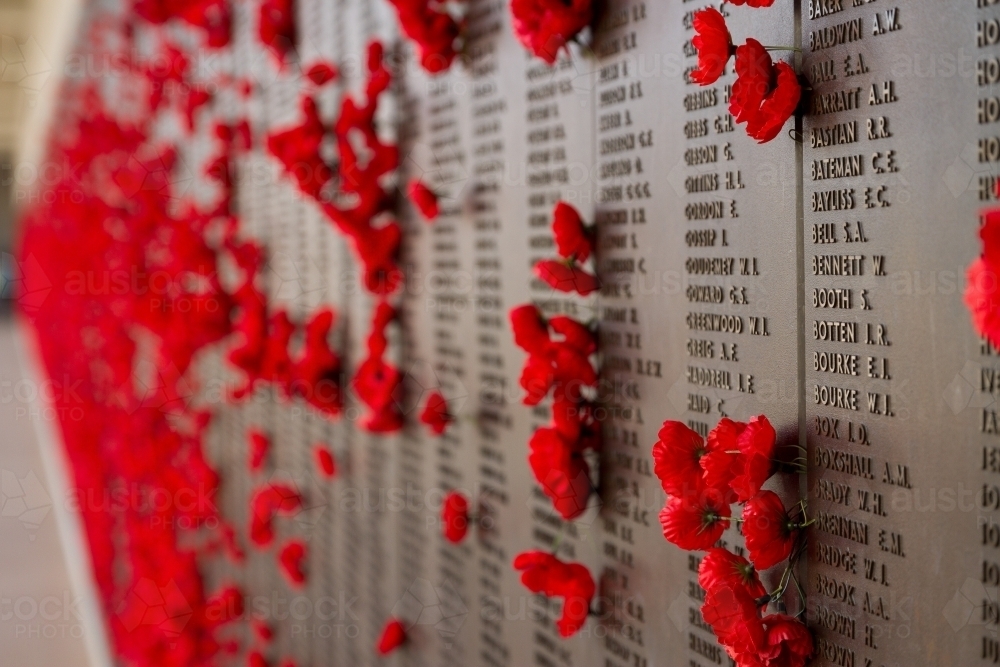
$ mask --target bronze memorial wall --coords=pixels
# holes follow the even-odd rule
[[[255,482],[246,475],[246,432],[256,427],[271,434],[274,454],[267,474],[299,485],[305,508],[275,530],[309,545],[309,579],[303,592],[287,592],[268,555],[249,550],[244,566],[214,565],[209,583],[235,581],[274,620],[276,653],[313,665],[704,667],[733,664],[701,615],[697,552],[684,552],[664,540],[658,515],[667,497],[652,470],[651,450],[663,420],[679,420],[705,437],[720,419],[767,415],[782,445],[801,447],[808,474],[768,482],[786,498],[807,498],[808,547],[796,570],[816,648],[815,665],[849,667],[1000,664],[1000,424],[1000,352],[977,334],[963,300],[966,269],[980,253],[980,212],[995,201],[1000,145],[1000,2],[978,0],[778,0],[768,9],[717,3],[735,40],[799,48],[791,57],[806,86],[807,107],[771,141],[758,145],[728,113],[736,75],[731,62],[714,85],[696,86],[693,13],[709,4],[701,0],[607,0],[594,27],[549,65],[525,51],[514,34],[507,0],[468,0],[462,53],[450,70],[433,76],[418,67],[391,6],[379,0],[304,0],[299,4],[300,58],[329,58],[342,74],[316,98],[327,115],[365,86],[365,45],[380,38],[397,74],[378,111],[379,131],[400,145],[400,182],[418,177],[439,196],[440,215],[431,225],[405,200],[400,207],[402,288],[387,353],[405,374],[404,426],[398,433],[377,436],[358,427],[359,406],[348,397],[343,420],[329,421],[264,389],[213,422],[209,450],[224,479],[219,508],[238,525],[246,525]],[[551,417],[550,404],[523,406],[520,379],[525,355],[514,343],[507,312],[531,302],[547,317],[566,313],[599,329],[601,448],[587,453],[597,493],[579,518],[563,521],[531,474],[526,443]],[[246,234],[267,247],[266,294],[300,320],[324,303],[338,311],[336,339],[348,369],[361,363],[376,301],[358,287],[356,260],[315,203],[302,198],[260,147],[241,159],[238,202]],[[586,565],[598,583],[599,611],[570,639],[556,632],[560,600],[529,594],[511,562],[532,548]],[[535,262],[555,256],[551,210],[561,199],[598,227],[594,263],[601,290],[585,297],[555,291],[533,273]],[[251,122],[274,127],[296,122],[300,100],[279,72],[250,106]],[[458,546],[441,537],[440,499],[455,488],[471,499],[478,524]],[[419,411],[433,388],[445,395],[456,421],[438,438],[420,424]],[[236,4],[235,71],[256,67],[248,10]],[[374,648],[388,617],[409,619],[405,649],[380,658]],[[313,443],[328,442],[340,469],[332,481],[314,474]],[[734,522],[721,539],[741,553],[743,537]],[[781,573],[766,572],[768,590]]]

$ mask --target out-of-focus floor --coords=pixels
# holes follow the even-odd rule
[[[56,439],[59,427],[43,398],[49,385],[36,379],[26,338],[17,332],[14,319],[7,315],[0,317],[0,667],[66,667],[99,666],[104,660],[102,624],[88,589],[89,565],[82,555],[81,536],[67,500],[72,497],[60,483],[60,454]]]

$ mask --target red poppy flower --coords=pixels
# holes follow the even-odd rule
[[[733,86],[730,102],[730,111],[738,124],[747,123],[747,134],[762,143],[774,138],[797,108],[801,95],[801,88],[793,69],[785,63],[774,64],[765,48],[756,40],[748,39],[746,43],[736,49],[736,69],[738,77]]]
[[[432,221],[438,217],[439,213],[438,198],[434,191],[429,188],[420,180],[415,179],[410,182],[408,190],[408,194],[411,200],[428,222]]]
[[[354,237],[356,250],[364,269],[364,281],[366,289],[373,294],[384,295],[393,294],[402,282],[403,275],[396,262],[402,237],[402,231],[394,220],[380,227],[368,229]]]
[[[708,489],[682,496],[671,496],[659,516],[665,539],[679,547],[686,550],[706,550],[714,546],[729,525],[730,507],[722,498],[722,494]]]
[[[283,572],[293,586],[297,587],[302,585],[305,581],[306,577],[303,567],[306,556],[306,548],[304,543],[299,540],[291,540],[281,550],[279,556],[279,562]]]
[[[722,584],[706,591],[702,612],[703,619],[711,626],[719,641],[733,659],[741,660],[737,664],[757,667],[758,663],[752,661],[765,645],[765,631],[760,615],[760,609],[755,599],[742,588]]]
[[[582,262],[586,261],[592,252],[592,243],[591,234],[584,226],[581,216],[574,207],[563,201],[559,201],[554,208],[552,226],[554,238],[560,256]]]
[[[762,485],[774,473],[774,455],[776,447],[776,434],[774,428],[764,415],[751,418],[746,427],[740,435],[737,445],[740,453],[736,458],[732,468],[734,475],[730,485],[740,503],[746,502],[760,491]]]
[[[301,356],[293,362],[293,393],[304,397],[308,403],[325,414],[331,416],[339,415],[342,408],[340,358],[329,344],[329,333],[334,323],[334,312],[328,308],[321,308],[314,314],[305,327],[305,340]]]
[[[660,481],[665,492],[673,496],[685,496],[705,488],[701,460],[707,451],[704,441],[700,435],[681,422],[668,420],[664,422],[658,434],[658,440],[653,447],[654,473]]]
[[[319,61],[310,66],[305,75],[317,86],[322,86],[338,77],[338,72],[336,68],[332,63],[325,61]]]
[[[580,563],[565,563],[551,554],[540,551],[529,551],[517,555],[513,563],[515,569],[522,572],[521,579],[522,584],[534,593],[539,593],[549,597],[560,597],[564,599],[562,613],[556,624],[560,635],[564,637],[572,636],[582,628],[590,612],[590,605],[596,589],[595,583],[588,569]]]
[[[566,43],[591,22],[593,12],[591,0],[512,0],[510,5],[513,18],[514,31],[523,46],[550,65],[555,63],[559,50],[565,47]]]
[[[522,400],[525,405],[537,405],[547,396],[555,380],[555,373],[550,360],[544,356],[530,355],[526,361],[519,379],[519,384],[528,393]]]
[[[975,329],[982,336],[990,340],[995,346],[1000,347],[1000,270],[1000,209],[986,211],[983,215],[983,223],[978,233],[982,242],[982,254],[970,266],[967,272],[967,285],[963,300],[970,311]]]
[[[210,597],[206,602],[205,615],[207,620],[213,625],[220,625],[241,618],[244,613],[244,597],[241,589],[236,586],[227,586]]]
[[[530,354],[537,355],[545,355],[549,349],[550,339],[546,322],[534,304],[525,304],[511,309],[509,315],[516,345]]]
[[[454,43],[459,33],[459,25],[444,7],[442,3],[433,3],[437,6],[433,9],[429,0],[390,0],[396,9],[404,34],[417,45],[419,59],[423,68],[432,74],[448,70],[456,54]]]
[[[716,489],[728,489],[735,474],[733,465],[739,453],[739,436],[746,427],[746,423],[734,421],[728,418],[722,418],[708,435],[707,444],[707,451],[700,462],[704,472],[704,478],[706,486]]]
[[[546,495],[550,498],[556,511],[566,520],[571,520],[583,514],[587,507],[592,490],[588,464],[572,444],[563,439],[559,432],[551,428],[538,428],[529,441],[529,464],[537,481]]]
[[[376,648],[379,655],[388,655],[404,644],[407,638],[406,629],[401,622],[395,619],[389,619],[382,631]]]
[[[323,476],[329,479],[333,479],[336,475],[337,471],[336,461],[332,453],[322,443],[315,445],[314,450],[317,465]]]
[[[432,432],[436,435],[441,435],[447,427],[453,420],[453,417],[449,414],[447,401],[439,392],[435,391],[430,394],[420,417],[421,422],[429,426]]]
[[[755,8],[762,8],[771,7],[775,0],[728,0],[733,5],[742,6],[744,5]]]
[[[575,293],[586,296],[597,290],[600,286],[597,277],[589,273],[572,262],[553,260],[542,260],[534,265],[536,275],[554,289],[564,292]]]
[[[369,357],[360,364],[352,385],[357,395],[368,407],[377,412],[382,410],[392,402],[394,393],[402,380],[402,376],[399,370],[380,357]]]
[[[279,310],[269,318],[268,337],[265,342],[264,353],[261,365],[261,378],[282,387],[287,396],[292,377],[292,362],[288,351],[288,347],[295,328],[285,311]]]
[[[270,663],[264,657],[260,652],[255,650],[250,653],[248,657],[248,663],[249,667],[270,667]]]
[[[597,351],[597,341],[593,332],[586,326],[567,316],[554,316],[548,322],[548,326],[556,333],[562,336],[560,343],[578,352],[586,358]]]
[[[770,88],[770,84],[773,73],[773,65],[770,56],[764,47],[757,40],[750,39],[736,49],[736,68],[737,78],[733,85],[730,101],[730,111],[737,123],[745,123],[759,114],[760,108]]]
[[[743,514],[743,531],[750,560],[758,570],[765,570],[789,558],[793,549],[799,531],[794,520],[790,517],[781,500],[774,492],[765,490],[760,492],[745,504]]]
[[[287,485],[275,483],[270,483],[257,490],[251,502],[251,526],[250,531],[252,541],[259,546],[265,546],[274,540],[273,520],[277,514],[290,514],[302,508],[302,498],[296,490]]]
[[[396,407],[392,404],[370,414],[363,419],[361,423],[362,428],[371,433],[392,433],[397,432],[402,429],[404,420],[402,415]]]
[[[556,344],[551,359],[553,365],[556,382],[568,385],[565,390],[571,392],[578,391],[580,387],[596,387],[599,376],[588,358],[566,344]]]
[[[746,595],[756,600],[765,596],[767,592],[760,580],[755,569],[751,563],[744,558],[722,548],[713,548],[708,550],[699,567],[699,585],[708,592],[723,586],[727,586],[733,590]]]
[[[966,276],[967,282],[964,298],[965,303],[971,314],[975,330],[982,336],[988,339],[995,347],[1000,347],[1000,272],[984,258],[980,256],[968,268]]]
[[[759,115],[755,119],[748,123],[747,133],[761,144],[772,140],[778,135],[785,124],[793,115],[798,107],[801,97],[801,87],[794,69],[788,64],[784,62],[777,62],[775,66],[774,86],[761,106]]]
[[[270,643],[273,639],[274,633],[272,628],[267,623],[260,619],[254,618],[251,623],[253,634],[258,640],[264,643]]]
[[[469,505],[464,495],[456,491],[452,491],[445,496],[442,511],[443,534],[448,541],[456,544],[461,542],[467,534],[469,521],[468,513]]]
[[[259,18],[258,33],[262,43],[269,47],[282,65],[286,54],[294,49],[294,45],[296,34],[294,8],[294,0],[262,0],[258,17]]]
[[[250,467],[251,471],[259,471],[263,465],[263,463],[268,454],[271,445],[270,440],[267,435],[260,431],[255,429],[250,431],[249,435],[250,447]]]
[[[691,43],[698,52],[698,67],[690,75],[691,80],[703,86],[712,85],[723,75],[727,63],[734,53],[735,49],[724,18],[716,8],[709,7],[695,13],[693,23],[696,34]]]
[[[595,414],[594,407],[591,402],[575,400],[560,392],[554,394],[551,410],[552,414],[552,426],[566,442],[575,443],[576,450],[597,449],[600,441],[600,423]]]
[[[760,652],[759,656],[765,663],[766,667],[803,667],[814,654],[814,644],[812,636],[808,628],[800,621],[792,617],[782,614],[773,614],[764,617],[763,622],[766,632],[765,643]]]
[[[291,175],[301,192],[319,201],[324,186],[333,176],[333,172],[321,157],[321,146],[327,131],[320,118],[315,100],[310,96],[305,96],[301,99],[303,122],[299,125],[269,134],[267,141],[267,150],[283,164],[286,173]]]

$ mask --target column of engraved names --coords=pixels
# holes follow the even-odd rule
[[[504,545],[502,529],[495,521],[511,507],[507,486],[508,455],[504,443],[511,425],[507,395],[518,388],[507,386],[507,368],[501,342],[506,330],[502,275],[503,263],[499,246],[503,223],[499,210],[504,170],[504,117],[507,107],[500,90],[498,46],[499,37],[507,27],[503,21],[507,10],[503,2],[481,0],[472,4],[468,18],[467,63],[472,84],[471,197],[472,222],[474,233],[474,306],[477,357],[473,396],[477,422],[478,498],[484,519],[477,537],[480,598],[472,603],[473,609],[479,609],[478,663],[491,667],[510,665],[510,652],[504,632],[502,580],[512,556]]]
[[[738,196],[746,187],[740,165],[738,131],[728,107],[733,76],[732,61],[716,84],[703,88],[689,79],[698,62],[693,44],[693,14],[709,5],[704,3],[686,8],[681,17],[685,40],[682,47],[685,60],[683,100],[675,102],[684,118],[683,136],[676,138],[683,142],[683,218],[685,225],[684,295],[688,305],[685,320],[688,336],[684,346],[688,361],[684,372],[687,385],[685,413],[688,426],[705,438],[720,418],[728,416],[726,403],[739,404],[740,394],[753,395],[757,390],[756,372],[743,367],[747,353],[741,339],[747,336],[770,336],[769,325],[758,304],[752,302],[763,266],[757,257],[739,247],[742,240],[749,249],[757,239],[745,234],[746,225],[764,223],[742,218]],[[688,559],[687,580],[688,609],[687,644],[690,667],[701,667],[706,664],[733,664],[700,612],[705,593],[697,581],[701,557],[692,553]],[[744,556],[735,528],[722,538],[722,545]],[[735,414],[731,417],[744,420],[748,415]]]
[[[428,557],[429,546],[434,543],[428,530],[427,515],[430,511],[420,500],[426,497],[429,444],[430,439],[419,420],[407,419],[399,440],[397,475],[406,503],[396,521],[398,533],[398,554],[401,579],[404,585],[427,579],[431,564]],[[423,359],[417,337],[423,335],[421,316],[427,306],[427,298],[419,282],[428,267],[423,264],[420,241],[427,227],[419,213],[411,209],[407,218],[400,221],[404,228],[400,257],[402,266],[414,268],[406,272],[412,280],[415,274],[417,283],[404,290],[399,306],[399,321],[404,333],[401,350],[404,368],[417,367]],[[412,87],[407,87],[409,80],[400,85],[400,103],[403,112],[397,129],[400,148],[406,154],[420,138],[422,115],[419,106],[422,101]],[[403,652],[398,658],[403,665],[423,665],[426,648],[422,651]]]
[[[462,261],[459,235],[462,222],[458,200],[451,193],[458,172],[464,170],[465,155],[459,121],[460,110],[458,96],[454,89],[456,78],[453,74],[431,80],[427,112],[429,146],[437,161],[431,187],[445,195],[439,199],[440,213],[430,230],[432,237],[430,254],[433,274],[441,276],[440,287],[431,296],[435,303],[432,313],[434,374],[445,397],[460,396],[466,376],[466,354],[462,339],[468,323],[463,317],[468,305],[467,286],[461,276],[467,268]],[[460,420],[451,424],[440,437],[428,440],[435,450],[437,486],[442,493],[468,488],[470,482],[462,464],[461,454],[467,422]],[[436,581],[450,584],[461,599],[468,599],[469,575],[466,571],[467,556],[464,545],[457,548],[438,534],[436,541],[438,549]],[[447,640],[440,643],[438,665],[465,664],[464,642]]]
[[[661,363],[644,357],[639,319],[643,313],[634,294],[639,274],[646,274],[646,258],[638,249],[650,246],[645,236],[648,206],[655,186],[649,182],[642,156],[652,148],[652,132],[637,127],[638,118],[632,116],[643,102],[642,81],[638,75],[635,56],[645,45],[637,29],[646,19],[646,2],[614,2],[599,27],[596,49],[599,58],[596,84],[598,209],[596,215],[598,272],[602,280],[600,304],[600,338],[603,352],[602,379],[611,389],[603,430],[602,465],[604,504],[600,520],[603,561],[601,593],[611,612],[603,644],[605,667],[643,667],[648,663],[646,613],[642,593],[635,583],[636,535],[641,532],[659,534],[654,512],[642,501],[653,477],[642,447],[640,393],[647,382],[663,382]]]
[[[1000,422],[995,401],[1000,394],[1000,352],[984,337],[980,343],[980,393],[984,394],[981,411],[974,411],[977,429],[981,433],[983,492],[980,514],[976,517],[980,534],[982,555],[981,572],[976,573],[984,588],[980,599],[974,600],[982,609],[981,617],[969,622],[983,627],[980,632],[978,653],[984,664],[1000,664],[1000,638],[997,627],[1000,623],[1000,608],[997,604],[996,592],[1000,582],[1000,523],[996,510],[999,502],[1000,448],[996,439],[1000,432]],[[996,207],[998,179],[993,172],[1000,161],[1000,137],[996,126],[1000,121],[1000,97],[997,92],[1000,79],[1000,0],[976,0],[975,45],[977,49],[977,103],[975,111],[979,134],[977,155],[979,164],[990,164],[991,170],[978,176],[978,200],[983,207]]]
[[[564,54],[552,67],[537,59],[528,59],[525,73],[526,119],[526,162],[525,173],[528,210],[526,249],[528,251],[526,273],[538,262],[555,256],[555,245],[550,229],[552,208],[562,197],[562,191],[569,183],[567,113],[580,111],[570,105],[574,100],[573,78],[576,73],[571,56]],[[579,559],[580,545],[578,525],[570,521],[563,521],[538,483],[531,485],[532,498],[530,503],[533,547],[547,551],[557,550],[560,558],[573,561]],[[553,622],[560,604],[556,599],[536,596],[536,602],[548,610],[546,616],[539,615],[532,619],[539,626],[532,634],[536,664],[572,666],[573,662],[572,648],[563,645]],[[531,285],[532,300],[547,318],[561,313],[586,321],[588,314],[580,308],[581,300],[554,290],[532,274]],[[532,430],[548,425],[551,417],[548,405],[542,404],[532,409]]]
[[[889,583],[901,572],[906,552],[903,537],[888,502],[894,488],[910,488],[909,468],[895,459],[900,453],[892,438],[896,411],[892,393],[895,372],[889,356],[892,342],[887,322],[891,305],[886,251],[892,215],[892,203],[902,163],[892,129],[892,115],[900,99],[886,58],[879,58],[890,40],[902,40],[899,8],[883,1],[875,5],[853,0],[842,2],[813,2],[803,16],[806,73],[814,88],[804,137],[806,318],[806,393],[811,472],[810,505],[815,523],[810,544],[809,590],[820,664],[881,664],[894,656],[891,648],[895,593]]]

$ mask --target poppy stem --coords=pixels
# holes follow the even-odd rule
[[[804,603],[805,599],[805,594],[793,571],[792,570],[791,578],[795,585],[801,601]],[[803,608],[796,615],[796,617],[804,613],[805,611],[805,607],[803,603]]]
[[[803,50],[801,48],[792,46],[766,46],[763,48],[767,51],[785,51],[800,52]]]
[[[558,557],[558,549],[563,539],[563,534],[559,533],[553,543],[552,548],[552,555]]]

